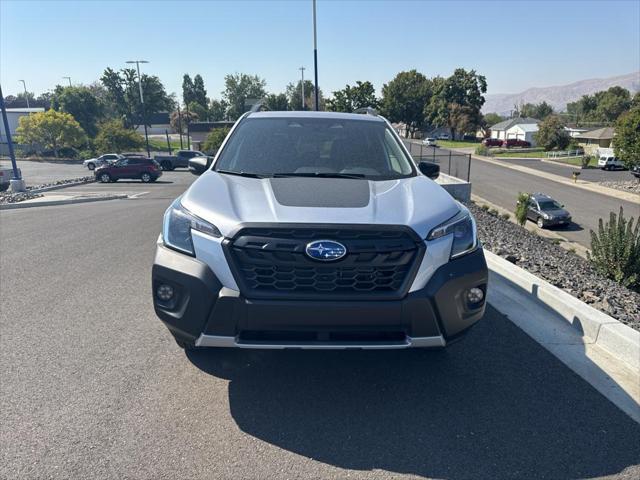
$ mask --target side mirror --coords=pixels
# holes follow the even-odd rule
[[[418,167],[422,174],[430,178],[435,180],[439,177],[440,169],[439,165],[435,164],[435,163],[423,161],[418,164]]]
[[[188,160],[188,164],[189,170],[192,174],[196,175],[200,175],[206,171],[210,163],[207,157],[194,157]]]

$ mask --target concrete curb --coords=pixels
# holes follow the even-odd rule
[[[635,371],[640,371],[640,332],[599,311],[558,288],[500,257],[486,250],[485,254],[489,269],[506,278],[532,295],[543,304],[555,312],[574,328],[580,336],[585,337],[584,341],[597,345],[608,352],[613,357],[622,362]]]
[[[640,205],[640,195],[632,193],[624,192],[610,188],[601,186],[593,183],[579,180],[575,183],[571,180],[557,175],[539,171],[531,168],[518,165],[510,165],[503,162],[476,155],[472,155],[472,159],[493,164],[497,166],[514,170],[524,173],[532,175],[569,186],[608,196]]]
[[[82,203],[86,203],[118,199],[125,199],[129,196],[125,194],[117,194],[115,195],[111,195],[100,197],[93,197],[75,198],[63,200],[56,200],[27,203],[30,201],[0,205],[0,210],[9,210],[25,208],[29,208],[49,206],[64,205]]]
[[[76,182],[64,184],[56,185],[45,187],[38,189],[32,189],[28,192],[35,193],[41,193],[75,186],[84,185],[97,182],[95,180],[88,181]]]

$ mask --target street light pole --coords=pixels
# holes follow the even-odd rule
[[[25,80],[20,80],[18,81],[23,83],[23,84],[25,95],[26,100],[27,104],[27,108],[30,108],[29,99],[27,90]]]
[[[69,76],[64,76],[61,78],[66,79],[67,79],[69,83],[69,86],[72,87],[71,77]]]
[[[6,109],[3,95],[0,85],[0,106],[7,143],[13,171],[13,177],[10,181],[10,187],[13,192],[18,192],[27,190],[21,177],[21,174],[17,167],[11,134],[9,125],[6,113]]]
[[[142,111],[142,118],[144,126],[146,144],[147,154],[150,159],[150,150],[148,134],[146,112],[143,95],[143,90],[141,82],[140,63],[144,64],[149,62],[145,60],[134,60],[132,61],[127,61],[126,64],[131,64],[135,63],[136,65],[139,84],[139,89]]]
[[[305,67],[300,67],[299,69],[301,72],[301,94],[302,100],[301,102],[302,106],[302,110],[304,110],[305,106],[304,84],[304,73]]]
[[[315,110],[318,111],[319,109],[319,102],[318,79],[317,52],[317,42],[316,19],[316,0],[313,0],[313,24],[314,46],[314,63],[315,85]]]

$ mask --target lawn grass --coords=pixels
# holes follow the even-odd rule
[[[168,151],[167,143],[166,140],[153,139],[149,139],[149,144],[152,150],[159,151]],[[179,140],[177,141],[170,141],[171,147],[174,152],[181,149]],[[183,148],[187,149],[186,148],[186,142],[183,141]]]
[[[475,147],[481,143],[477,141],[468,141],[470,140],[463,141],[445,140],[441,140],[437,139],[436,141],[439,146],[446,148],[454,148]]]
[[[538,148],[523,152],[513,151],[507,151],[496,152],[492,155],[497,158],[546,158],[546,153],[543,148]]]

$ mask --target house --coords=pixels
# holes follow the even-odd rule
[[[612,141],[615,131],[613,127],[604,127],[582,133],[574,137],[578,142],[578,143],[584,150],[585,154],[589,155],[598,156],[600,153],[600,149],[608,148],[612,148]]]
[[[490,127],[491,133],[491,138],[494,138],[504,140],[508,138],[519,138],[514,135],[522,132],[516,131],[512,131],[513,135],[510,137],[507,136],[507,131],[513,127],[517,125],[536,125],[536,132],[539,120],[533,118],[525,117],[515,117],[498,123]]]
[[[163,134],[167,131],[170,133],[174,133],[172,128],[170,124],[170,116],[168,112],[157,112],[159,113],[147,114],[147,128],[148,134]],[[138,133],[144,134],[144,125],[140,125],[136,129]]]
[[[570,126],[566,126],[565,129],[568,132],[569,136],[573,138],[578,136],[579,135],[588,131],[588,129],[575,127]]]
[[[16,134],[16,130],[19,124],[19,119],[24,116],[34,113],[44,112],[46,110],[43,108],[7,108],[6,111],[10,134],[11,134],[13,138]],[[0,120],[0,143],[7,143],[6,135],[4,127],[4,123]]]
[[[506,139],[514,139],[523,140],[529,142],[532,146],[536,146],[536,142],[535,135],[538,130],[538,125],[534,123],[525,123],[521,124],[517,124],[513,126],[506,130]]]
[[[234,125],[235,121],[218,121],[214,122],[194,122],[188,125],[188,131],[191,138],[192,149],[199,150],[211,131],[216,128],[230,128]]]

